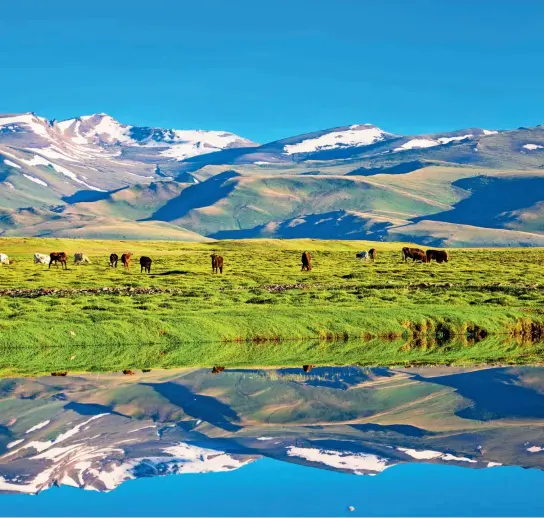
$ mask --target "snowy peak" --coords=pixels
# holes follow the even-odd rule
[[[311,153],[342,148],[369,146],[378,142],[386,140],[390,138],[395,138],[393,134],[386,132],[375,126],[370,124],[357,124],[346,127],[333,128],[316,134],[303,135],[295,139],[293,139],[298,141],[284,145],[284,149],[287,154]]]

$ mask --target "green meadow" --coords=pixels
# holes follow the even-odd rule
[[[97,241],[68,239],[0,238],[0,252],[8,255],[13,264],[0,266],[0,373],[35,373],[66,369],[85,371],[140,367],[206,366],[224,363],[230,365],[293,365],[305,363],[374,365],[507,362],[512,363],[537,363],[541,359],[540,339],[544,325],[544,249],[451,249],[449,264],[401,262],[402,243],[376,243],[356,241],[284,240],[253,240],[194,243],[155,241]],[[68,270],[33,263],[33,254],[64,250],[69,256]],[[134,252],[131,270],[109,268],[109,253]],[[210,253],[222,254],[225,264],[223,275],[212,275]],[[379,253],[375,263],[356,260],[355,252],[375,247]],[[151,275],[140,273],[139,256],[148,254],[153,260]],[[302,273],[300,257],[304,250],[311,252],[313,269]],[[86,253],[92,264],[73,266],[74,252]]]

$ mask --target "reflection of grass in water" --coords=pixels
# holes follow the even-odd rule
[[[223,365],[227,368],[261,366],[297,366],[302,377],[302,364],[327,365],[397,366],[500,364],[534,364],[543,363],[544,343],[525,341],[513,338],[492,336],[476,342],[465,339],[438,340],[424,339],[407,340],[397,339],[388,341],[379,339],[341,341],[288,341],[253,343],[209,342],[180,345],[152,344],[144,346],[122,345],[111,346],[55,347],[40,346],[2,347],[0,351],[0,373],[6,376],[12,374],[35,374],[66,370],[70,372],[97,371],[120,371],[124,369],[192,367]],[[298,379],[295,372],[293,379]]]

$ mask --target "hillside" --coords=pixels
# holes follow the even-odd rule
[[[411,136],[392,134],[370,124],[337,127],[260,145],[227,132],[129,127],[102,113],[59,122],[48,121],[33,114],[0,116],[0,235],[115,237],[182,239],[185,234],[192,239],[233,239],[253,237],[391,240],[404,240],[439,246],[544,246],[544,128],[540,126],[503,131],[473,128],[449,132]]]

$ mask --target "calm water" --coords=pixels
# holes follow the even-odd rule
[[[0,380],[0,515],[7,516],[146,516],[207,515],[228,516],[495,515],[544,515],[544,368],[499,368],[464,371],[457,369],[365,369],[347,368],[315,368],[307,374],[300,369],[225,371],[215,376],[208,371],[155,371],[134,376],[107,374],[74,377]]]

